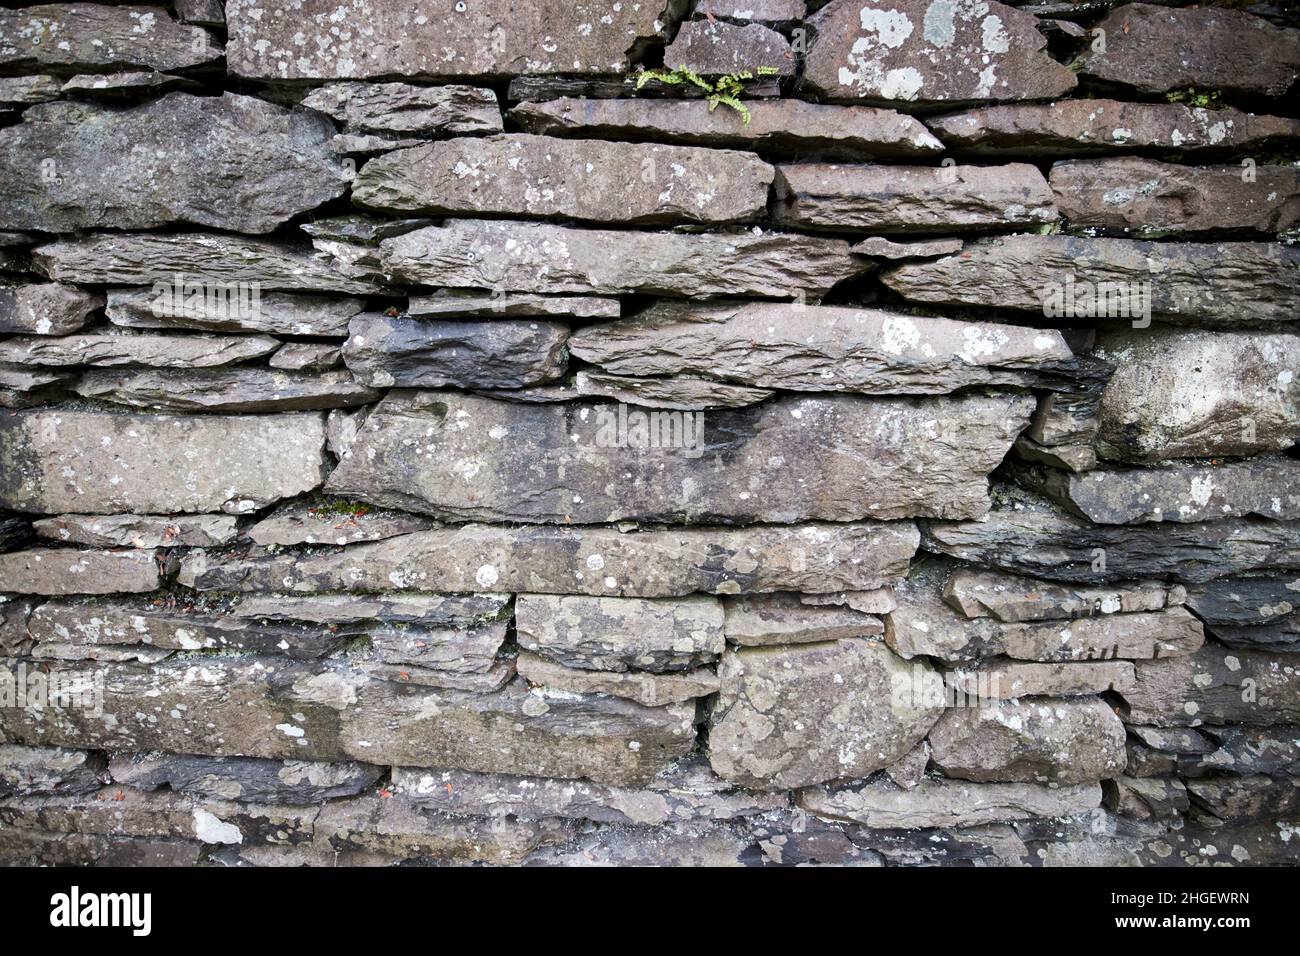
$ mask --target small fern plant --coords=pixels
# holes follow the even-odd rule
[[[666,70],[662,69],[642,70],[637,76],[636,89],[640,90],[650,81],[655,80],[672,85],[692,84],[705,92],[709,112],[713,112],[720,104],[729,106],[740,114],[745,125],[751,122],[750,111],[740,98],[745,88],[744,84],[758,77],[776,74],[778,70],[772,67],[760,67],[753,71],[740,71],[720,76],[712,83],[695,72],[685,69]]]

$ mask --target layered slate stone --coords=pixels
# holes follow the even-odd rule
[[[1157,461],[1172,458],[1206,458],[1224,455],[1239,456],[1287,449],[1300,437],[1300,335],[1187,331],[1167,329],[1136,329],[1103,333],[1094,354],[1118,365],[1103,394],[1097,448],[1101,457],[1136,462]]]
[[[254,412],[303,411],[356,406],[378,400],[382,395],[359,382],[348,372],[296,372],[262,368],[245,367],[215,369],[93,370],[84,374],[73,389],[80,395],[130,407],[191,412]]]
[[[738,25],[716,20],[693,20],[682,24],[676,36],[664,51],[664,65],[671,70],[684,70],[703,75],[767,72],[791,76],[795,71],[795,58],[789,42],[782,34],[759,24]]]
[[[825,606],[810,606],[803,603],[799,594],[771,594],[730,598],[724,601],[725,620],[724,629],[727,642],[743,646],[758,646],[811,643],[850,638],[874,637],[883,634],[883,624],[879,618],[849,607]]]
[[[773,168],[750,153],[683,146],[631,144],[593,140],[557,139],[525,133],[457,138],[385,154],[366,163],[352,185],[352,199],[358,206],[391,212],[464,215],[555,216],[594,222],[644,224],[687,222],[709,223],[756,219],[766,211],[767,194],[774,175]]]
[[[329,800],[358,795],[369,789],[382,776],[382,768],[350,761],[334,763],[303,761],[278,761],[233,757],[209,757],[180,754],[113,755],[109,762],[109,770],[113,783],[144,791],[151,791],[166,787],[176,792],[212,799],[300,806],[312,806]]]
[[[105,766],[103,757],[86,751],[57,748],[30,748],[0,743],[0,797],[43,795],[58,793],[67,795],[93,792],[100,788]]]
[[[83,238],[63,240],[40,246],[33,253],[34,260],[49,277],[58,281],[113,285],[153,286],[154,282],[170,282],[175,275],[202,276],[205,282],[217,285],[256,283],[264,290],[300,290],[367,294],[376,290],[372,284],[349,277],[300,248],[277,242],[207,233],[139,234],[96,233]]]
[[[61,93],[80,99],[96,99],[111,102],[123,102],[144,97],[151,93],[162,93],[177,90],[194,90],[200,87],[196,81],[183,77],[151,71],[130,71],[122,73],[102,74],[82,74],[75,76],[63,83]]]
[[[8,184],[0,204],[0,227],[62,232],[109,227],[128,230],[187,224],[251,233],[268,233],[294,216],[344,194],[345,171],[326,145],[334,129],[323,117],[288,110],[252,97],[228,93],[216,98],[176,92],[133,108],[114,109],[69,102],[43,104],[25,111],[22,123],[0,130],[0,173]]]
[[[1226,648],[1216,644],[1207,644],[1195,656],[1139,663],[1136,669],[1136,686],[1124,695],[1126,721],[1163,727],[1238,724],[1253,727],[1300,723],[1300,668],[1296,668],[1294,655]]]
[[[574,397],[598,397],[643,407],[694,410],[717,408],[736,408],[760,403],[775,394],[770,390],[723,383],[712,379],[689,375],[677,375],[666,377],[621,376],[586,370],[577,372],[573,384]],[[502,392],[498,397],[510,397]]]
[[[1028,419],[1032,401],[1020,395],[970,395],[951,400],[911,399],[866,400],[848,396],[779,399],[753,407],[712,412],[706,418],[679,412],[648,413],[625,406],[511,403],[447,392],[406,393],[392,391],[367,420],[350,452],[331,475],[326,490],[384,506],[466,520],[596,523],[629,519],[700,523],[741,523],[927,516],[978,517],[988,508],[986,479]]]
[[[535,595],[521,594],[516,599],[515,622],[519,646],[573,668],[620,672],[639,670],[654,672],[680,671],[716,661],[723,648],[723,609],[716,597],[696,596],[662,602],[635,598]]]
[[[887,286],[911,301],[957,306],[993,306],[1033,312],[1052,318],[1110,318],[1132,321],[1141,329],[1154,317],[1169,322],[1210,326],[1230,326],[1247,323],[1292,321],[1300,304],[1300,291],[1293,279],[1300,262],[1300,250],[1278,244],[1240,242],[1210,243],[1176,243],[1065,236],[1020,235],[968,243],[959,255],[900,266],[880,277]]]
[[[834,0],[807,20],[816,40],[806,57],[804,79],[813,91],[835,100],[906,101],[920,104],[1049,98],[1063,95],[1076,86],[1075,75],[1044,53],[1046,42],[1033,15],[995,2],[936,2],[932,0],[894,0],[883,9],[857,0]]]
[[[385,270],[398,280],[413,283],[540,293],[659,294],[686,297],[748,294],[773,298],[794,298],[801,292],[820,296],[840,281],[865,271],[869,266],[850,255],[845,241],[778,233],[708,234],[582,229],[536,223],[452,219],[440,227],[425,228],[382,241],[380,254]]]
[[[556,379],[567,370],[569,327],[555,322],[517,320],[429,321],[367,313],[352,319],[349,337],[343,348],[343,358],[350,372],[366,385],[432,388],[450,386],[499,389],[520,388]]]
[[[972,827],[1037,817],[1054,818],[1088,812],[1100,807],[1102,792],[1095,783],[1051,787],[1032,783],[975,783],[932,777],[922,780],[915,789],[904,789],[880,777],[862,784],[839,788],[817,787],[798,794],[799,805],[817,816],[834,820],[845,820],[880,829],[900,829],[954,827]]]
[[[719,689],[719,679],[712,669],[704,668],[666,673],[596,671],[565,666],[528,651],[520,651],[515,663],[518,674],[532,685],[558,691],[581,694],[599,693],[630,700],[649,707],[694,700],[717,693]]]
[[[1071,226],[1115,234],[1153,235],[1202,233],[1223,230],[1248,230],[1264,233],[1277,233],[1294,228],[1300,220],[1300,171],[1294,167],[1265,165],[1246,170],[1240,165],[1199,167],[1179,165],[1134,157],[1113,159],[1058,162],[1051,170],[1050,184],[1062,216]]]
[[[945,683],[958,700],[1001,699],[1018,699],[1026,697],[1059,697],[1088,696],[1131,689],[1135,683],[1134,664],[1127,661],[1054,662],[1018,661],[1000,658],[994,658],[968,667],[959,667],[944,673]]]
[[[1233,646],[1256,649],[1290,651],[1300,649],[1300,573],[1274,577],[1240,578],[1211,582],[1189,591],[1188,604],[1204,621],[1207,630],[1223,643]]]
[[[202,590],[314,592],[333,591],[439,590],[464,593],[493,589],[514,593],[581,594],[669,598],[698,592],[728,594],[780,591],[826,592],[873,589],[903,576],[917,547],[918,535],[914,524],[902,523],[815,524],[786,527],[643,530],[625,534],[613,528],[556,526],[509,527],[474,524],[411,534],[376,543],[349,547],[340,552],[218,560],[198,553],[182,564],[180,581]]]
[[[4,108],[25,106],[57,99],[63,85],[61,80],[54,76],[41,74],[32,76],[10,76],[0,77],[0,107]]]
[[[1073,512],[1098,524],[1135,524],[1150,521],[1192,522],[1250,515],[1289,520],[1300,519],[1300,462],[1283,458],[1256,458],[1245,461],[1206,466],[1179,465],[1142,469],[1104,469],[1076,476],[1041,467],[1016,468],[1016,481],[1047,496]]]
[[[1063,156],[1147,150],[1165,152],[1226,152],[1277,147],[1300,138],[1300,119],[1245,113],[1234,109],[1209,110],[1178,103],[1132,103],[1106,99],[1073,99],[1044,104],[1019,104],[987,107],[939,116],[928,121],[931,128],[947,147],[978,155]]]
[[[1007,227],[1037,227],[1058,219],[1051,192],[1041,172],[1029,164],[924,167],[806,163],[779,166],[775,219],[794,228],[833,230],[861,230],[885,233],[950,232]]]
[[[64,335],[79,331],[87,324],[89,315],[104,304],[104,298],[100,294],[57,283],[5,283],[0,283],[0,334],[25,333],[44,335]]]
[[[964,242],[960,239],[928,239],[900,242],[881,237],[870,237],[855,244],[851,249],[854,254],[892,260],[921,259],[936,258],[960,252]]]
[[[206,65],[222,57],[222,46],[211,34],[201,28],[177,23],[163,6],[73,3],[43,5],[0,11],[0,65],[9,71],[109,72],[120,69],[145,68],[166,71]]]
[[[115,334],[77,334],[57,337],[49,336],[32,337],[16,336],[0,342],[0,362],[22,365],[49,366],[117,366],[130,365],[189,368],[227,365],[268,355],[280,346],[277,340],[264,336],[158,335],[119,333]]]
[[[173,276],[159,276],[162,285],[155,289],[110,289],[107,294],[106,314],[112,323],[122,327],[152,329],[181,328],[225,332],[259,332],[284,335],[346,337],[350,319],[364,310],[364,300],[341,296],[324,296],[269,292],[218,295],[214,289],[211,295],[197,276],[181,274],[179,284]]]
[[[410,295],[405,315],[440,318],[465,317],[488,318],[545,317],[599,318],[618,318],[622,312],[618,298],[586,296],[555,296],[520,294],[508,294],[502,291],[488,292],[470,289],[442,289],[432,295]]]
[[[933,762],[948,776],[980,782],[1028,782],[1063,785],[1080,784],[1118,775],[1126,765],[1124,725],[1114,711],[1101,700],[1040,700],[984,702],[983,706],[949,708],[930,732]]]
[[[807,4],[804,0],[735,0],[697,0],[693,10],[695,16],[712,17],[741,21],[753,21],[772,22],[796,20],[802,19],[806,14]]]
[[[603,137],[625,139],[649,139],[696,145],[742,148],[787,155],[816,153],[845,159],[922,157],[940,154],[943,145],[916,118],[890,110],[859,106],[830,106],[794,99],[748,100],[749,122],[737,111],[709,108],[707,102],[662,100],[638,98],[608,99],[561,97],[540,102],[521,102],[507,113],[509,119],[528,131],[553,136]]]
[[[1244,11],[1211,7],[1176,9],[1144,3],[1131,3],[1116,8],[1096,26],[1106,35],[1105,52],[1093,50],[1084,54],[1080,75],[1097,82],[1147,95],[1196,88],[1246,95],[1281,96],[1291,88],[1300,73],[1300,30],[1278,27],[1263,18]]]
[[[310,413],[254,416],[215,416],[195,417],[106,413],[95,411],[34,411],[0,412],[0,461],[5,464],[0,481],[0,505],[14,510],[47,513],[115,513],[244,512],[316,488],[323,479],[324,416]]]
[[[1189,524],[1165,523],[1131,526],[1093,526],[1034,496],[997,493],[993,510],[978,522],[926,522],[921,532],[927,550],[1016,573],[1062,581],[1093,584],[1154,578],[1194,584],[1248,571],[1300,567],[1299,522],[1231,519]]]
[[[237,518],[227,515],[86,515],[68,514],[34,521],[33,528],[40,537],[51,541],[105,548],[119,547],[148,548],[178,546],[208,547],[230,544],[239,533]]]
[[[376,83],[344,82],[328,84],[312,91],[301,102],[302,106],[322,112],[343,123],[347,131],[355,133],[392,133],[424,136],[500,132],[503,126],[495,91],[471,86],[417,86],[405,83]]]
[[[1036,374],[1068,370],[1074,357],[1064,339],[1055,331],[898,314],[870,309],[747,302],[696,305],[663,301],[630,319],[590,326],[575,333],[568,342],[572,355],[614,374],[639,376],[696,375],[755,386],[803,391],[841,391],[874,394],[943,394],[971,385],[1030,384]]]
[[[1184,604],[1187,590],[1181,586],[1150,582],[1127,583],[1116,587],[1094,588],[1064,585],[996,572],[958,568],[948,578],[943,587],[943,601],[969,618],[994,617],[1001,621],[1012,622],[1095,617],[1119,613],[1135,613],[1160,610]]]
[[[289,342],[283,344],[268,360],[268,364],[271,368],[289,371],[326,371],[337,367],[342,364],[342,355],[341,346],[327,343],[313,343]]]
[[[266,546],[289,546],[303,544],[324,544],[341,545],[378,540],[427,529],[433,524],[429,519],[419,516],[379,510],[345,503],[313,505],[292,503],[282,506],[247,529],[248,536],[258,544]]]
[[[798,646],[753,648],[726,651],[719,666],[720,695],[711,714],[709,729],[709,760],[717,775],[742,786],[763,790],[796,788],[834,780],[862,778],[897,761],[920,743],[942,712],[942,701],[936,707],[921,695],[898,691],[934,673],[924,663],[906,664],[878,640],[849,639]]]
[[[429,11],[391,0],[380,0],[360,10],[340,15],[332,0],[305,0],[294,9],[266,8],[256,0],[233,0],[225,5],[229,34],[227,68],[237,76],[269,80],[350,79],[393,77],[425,78],[569,73],[624,73],[644,43],[657,38],[672,20],[670,0],[618,5],[618,9],[597,0],[541,0],[518,9],[486,4],[447,5]]]
[[[33,548],[0,555],[0,577],[7,591],[35,595],[98,594],[154,591],[161,583],[160,569],[154,550],[121,550],[109,551],[51,548]]]

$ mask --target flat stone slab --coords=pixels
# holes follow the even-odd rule
[[[110,289],[107,294],[106,315],[115,326],[142,329],[163,329],[180,328],[222,332],[256,332],[280,335],[346,337],[350,319],[365,310],[365,300],[341,296],[323,296],[272,292],[243,295],[212,296],[210,301],[203,285],[195,279],[193,289],[186,291],[186,277],[182,274],[178,295],[175,281],[158,291],[141,289]]]
[[[670,70],[684,70],[703,75],[723,75],[747,72],[763,75],[758,71],[769,71],[774,74],[793,75],[797,66],[789,40],[776,31],[756,23],[740,25],[718,20],[691,20],[682,24],[676,36],[664,51],[664,65]]]
[[[964,242],[960,239],[917,240],[902,242],[892,240],[882,237],[870,237],[855,244],[851,249],[854,254],[892,260],[923,259],[936,258],[961,252]]]
[[[807,155],[814,152],[838,159],[930,157],[943,151],[942,143],[916,118],[889,109],[816,104],[794,99],[753,100],[745,102],[751,119],[747,124],[739,112],[727,109],[710,110],[706,102],[628,98],[614,99],[560,97],[539,102],[522,102],[507,112],[508,119],[531,132],[555,136],[643,138],[694,145],[742,148],[785,155]]]
[[[1035,228],[1058,220],[1052,192],[1039,169],[1031,165],[981,166],[955,165],[935,167],[803,163],[778,166],[774,220],[791,227],[815,230],[860,230],[884,233],[951,232],[1016,227]]]
[[[60,748],[25,747],[0,743],[0,797],[63,794],[67,795],[89,793],[100,789],[105,766],[103,756],[84,751]]]
[[[668,673],[612,672],[567,667],[528,651],[521,651],[516,661],[517,672],[533,685],[569,693],[599,693],[630,700],[649,707],[689,701],[718,693],[719,681],[715,672],[707,668]]]
[[[969,385],[1028,384],[1035,370],[1050,371],[1067,368],[1074,355],[1058,331],[898,314],[872,309],[757,302],[710,304],[660,302],[630,319],[590,326],[576,332],[568,342],[573,356],[616,375],[649,376],[696,375],[770,389],[858,392],[868,394],[944,394]]]
[[[599,372],[579,371],[574,378],[572,397],[601,397],[628,404],[652,408],[691,410],[718,408],[737,408],[760,403],[776,394],[771,390],[724,383],[712,379],[689,375],[677,375],[665,377],[611,375]],[[511,397],[499,392],[497,397]]]
[[[33,548],[0,555],[0,576],[6,591],[21,594],[49,595],[86,594],[104,594],[153,591],[161,584],[161,575],[155,552],[149,549],[104,551],[55,548]]]
[[[1195,656],[1144,662],[1136,667],[1136,686],[1123,695],[1127,722],[1164,727],[1194,727],[1204,725],[1238,724],[1252,727],[1300,724],[1300,671],[1293,655],[1227,648],[1216,644],[1207,644]]]
[[[1102,396],[1097,451],[1102,458],[1134,462],[1153,462],[1175,458],[1202,458],[1249,455],[1289,448],[1300,436],[1300,335],[1160,329],[1110,331],[1100,335],[1094,354],[1118,365]]]
[[[111,513],[246,512],[284,498],[314,490],[323,479],[324,419],[321,414],[303,413],[277,415],[192,417],[82,411],[36,411],[0,412],[0,506],[28,512],[107,514]]]
[[[334,763],[306,761],[279,761],[232,757],[209,757],[180,754],[113,755],[109,762],[109,770],[113,783],[144,791],[168,787],[172,791],[213,799],[298,806],[313,806],[326,801],[360,794],[370,789],[383,773],[382,768],[350,761]]]
[[[18,365],[53,366],[112,366],[133,365],[186,368],[220,366],[268,355],[280,346],[278,340],[263,336],[218,336],[192,335],[176,336],[122,333],[118,334],[75,334],[64,336],[15,336],[0,342],[0,361]]]
[[[431,295],[413,295],[409,297],[406,315],[438,318],[449,317],[504,318],[530,317],[617,318],[621,315],[621,304],[617,298],[593,296],[556,296],[521,294],[508,294],[503,291],[490,292],[468,289],[442,289]]]
[[[1300,250],[1279,244],[1239,242],[1211,243],[1174,243],[1070,236],[1022,235],[969,242],[960,254],[931,261],[905,264],[881,275],[881,281],[908,300],[953,306],[998,306],[1056,318],[1103,317],[1133,322],[1141,329],[1154,318],[1175,323],[1215,327],[1292,321],[1300,304],[1300,291],[1293,279],[1300,262]]]
[[[947,579],[943,588],[943,601],[969,618],[992,617],[1008,622],[1095,617],[1112,614],[1154,611],[1183,604],[1186,598],[1186,589],[1179,585],[1167,585],[1157,582],[1137,582],[1102,588],[1076,587],[991,571],[957,568]]]
[[[945,685],[959,699],[1017,699],[1025,697],[1061,697],[1088,696],[1130,689],[1135,685],[1134,664],[1128,661],[1053,662],[1019,661],[995,658],[970,667],[960,667],[944,672]]]
[[[423,136],[501,132],[502,120],[495,92],[489,89],[457,85],[435,86],[417,86],[405,83],[378,83],[344,82],[327,84],[312,91],[301,102],[301,106],[324,113],[343,123],[346,130],[353,133],[393,133]]]
[[[619,5],[618,9],[594,0],[539,0],[519,9],[490,4],[468,4],[461,10],[452,5],[420,11],[396,0],[377,0],[361,11],[340,15],[334,0],[305,0],[294,9],[266,8],[257,0],[230,0],[225,11],[229,33],[227,67],[236,76],[268,80],[477,77],[562,73],[626,73],[634,55],[674,21],[669,0]]]
[[[986,477],[1000,462],[1032,410],[1032,399],[1011,394],[938,399],[865,399],[848,396],[777,399],[758,406],[710,412],[705,420],[679,412],[657,412],[658,420],[639,410],[632,420],[626,406],[512,403],[448,392],[393,392],[369,415],[349,453],[330,476],[325,490],[379,505],[463,520],[600,523],[627,519],[687,523],[740,523],[911,517],[980,517],[988,510]],[[482,441],[485,435],[502,449],[495,459]]]
[[[810,606],[802,602],[799,594],[770,594],[729,598],[724,600],[725,621],[724,629],[727,642],[742,646],[761,646],[811,643],[842,639],[876,637],[883,634],[884,626],[880,618],[847,607],[831,606]]]
[[[349,372],[329,371],[318,373],[290,371],[251,367],[217,369],[95,370],[84,373],[74,389],[80,395],[130,407],[171,411],[236,413],[301,411],[351,407],[378,400],[382,394],[361,384]]]
[[[0,174],[8,184],[0,202],[0,227],[65,232],[102,228],[129,230],[174,225],[196,225],[247,233],[268,233],[299,214],[344,194],[347,175],[327,144],[335,130],[325,118],[233,93],[209,98],[174,92],[139,106],[118,109],[71,102],[46,103],[26,110],[22,123],[0,129]]]
[[[339,552],[232,559],[193,553],[182,565],[180,581],[201,590],[312,592],[327,591],[369,592],[435,589],[463,593],[494,589],[512,593],[587,594],[607,596],[672,597],[698,592],[728,594],[780,591],[826,592],[873,589],[904,576],[919,539],[913,523],[891,523],[817,524],[780,528],[643,530],[624,534],[613,528],[561,526],[514,527],[474,524],[415,533],[371,544],[354,545]]]
[[[453,219],[442,226],[421,229],[381,242],[380,255],[385,271],[401,282],[540,293],[655,294],[689,297],[696,296],[749,295],[792,299],[802,291],[819,296],[842,280],[867,270],[869,265],[851,256],[845,241],[779,233],[723,235],[581,229],[537,223]]]
[[[428,529],[433,524],[428,518],[396,512],[388,512],[362,505],[322,503],[318,506],[307,504],[292,504],[283,506],[247,529],[248,536],[256,543],[265,546],[290,546],[304,544],[341,545],[378,540]]]
[[[64,335],[80,331],[88,323],[90,314],[104,305],[104,298],[101,294],[58,283],[5,283],[0,283],[0,333],[24,333],[40,335]]]
[[[685,146],[636,144],[595,140],[561,139],[525,133],[512,133],[496,136],[455,138],[385,154],[366,163],[352,184],[352,200],[358,206],[382,211],[458,215],[506,215],[518,217],[560,217],[602,223],[638,224],[715,223],[752,220],[764,215],[774,169],[750,153]]]
[[[233,516],[212,514],[188,515],[92,515],[67,514],[35,521],[32,526],[39,537],[51,541],[102,548],[126,547],[145,548],[181,546],[190,547],[208,547],[229,544],[239,535],[238,519]]]
[[[145,68],[166,71],[205,65],[222,58],[222,45],[207,30],[177,23],[163,6],[109,5],[90,3],[51,4],[0,11],[0,65],[14,71],[107,72],[118,69]],[[40,42],[57,35],[59,42]]]
[[[805,59],[804,80],[812,90],[834,100],[902,101],[920,104],[961,103],[969,101],[1039,99],[1061,96],[1076,87],[1076,76],[1045,53],[1046,39],[1038,30],[1034,15],[999,3],[956,4],[923,0],[893,0],[888,8],[875,7],[860,0],[833,0],[806,21],[816,39]]]

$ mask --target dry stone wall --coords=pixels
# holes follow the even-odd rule
[[[1300,28],[1279,5],[965,0],[557,0],[465,2],[180,0],[171,5],[23,3],[0,11],[0,863],[313,864],[1294,864],[1300,851],[1300,163]]]

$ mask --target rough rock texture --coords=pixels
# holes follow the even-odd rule
[[[0,555],[0,579],[4,580],[6,589],[28,594],[51,595],[76,594],[103,594],[153,591],[159,586],[161,578],[155,552],[151,550],[123,550],[109,551],[33,548]]]
[[[490,294],[470,289],[443,289],[432,295],[412,295],[409,300],[406,314],[411,316],[445,318],[475,317],[486,318],[545,317],[597,318],[618,318],[621,313],[621,304],[617,298],[590,296],[555,296],[520,294],[507,294],[500,289]]]
[[[805,605],[797,595],[773,594],[731,598],[724,601],[725,620],[724,629],[727,642],[743,646],[758,646],[811,643],[850,638],[874,637],[883,633],[883,624],[879,618],[852,608]]]
[[[103,297],[95,293],[56,283],[12,283],[0,283],[0,333],[26,333],[42,335],[63,335],[79,331],[86,325],[90,314],[104,305]]]
[[[867,400],[850,397],[786,399],[748,409],[726,410],[688,421],[679,413],[669,420],[628,419],[616,406],[519,405],[447,392],[392,393],[367,420],[353,449],[326,482],[327,490],[379,504],[461,519],[593,523],[625,519],[787,523],[823,519],[899,518],[908,515],[975,518],[987,511],[986,475],[1000,461],[1029,414],[1027,400],[1014,396],[968,397],[945,403],[925,399]],[[782,465],[787,459],[801,460],[819,476],[815,489]],[[501,443],[508,435],[514,438],[497,463],[485,454],[484,439]],[[623,476],[630,468],[640,477],[629,484]]]
[[[326,145],[333,128],[321,118],[292,112],[248,96],[197,97],[178,92],[125,111],[71,102],[39,105],[24,112],[23,123],[0,130],[0,174],[8,184],[0,200],[0,228],[38,228],[55,233],[98,228],[145,229],[174,224],[190,224],[250,233],[267,233],[296,215],[342,195],[346,180],[341,167]]]
[[[106,548],[118,547],[147,548],[178,546],[208,547],[230,544],[238,534],[238,519],[228,515],[86,515],[68,514],[34,521],[32,527],[40,537],[52,541]]]
[[[347,131],[364,133],[394,133],[422,135],[451,135],[502,131],[502,120],[494,91],[468,86],[417,86],[405,83],[375,83],[345,82],[329,84],[314,90],[300,102],[302,106],[324,113],[343,123]]]
[[[277,293],[258,293],[255,300],[251,297],[209,295],[198,283],[192,291],[186,291],[183,274],[178,296],[176,284],[164,282],[161,288],[148,290],[116,289],[108,291],[105,311],[112,324],[129,328],[163,329],[180,328],[224,332],[259,332],[277,335],[346,337],[349,320],[364,309],[364,301],[356,298]]]
[[[898,685],[929,670],[922,664],[908,665],[877,640],[852,639],[799,646],[727,650],[717,670],[722,688],[709,721],[709,759],[714,771],[726,780],[759,789],[797,788],[827,781],[861,778],[892,764],[919,743],[943,711],[911,693],[896,693]]]
[[[671,673],[639,673],[598,671],[568,667],[523,650],[516,661],[516,669],[523,678],[534,685],[572,693],[601,693],[635,701],[645,706],[658,706],[706,697],[719,692],[719,682],[715,672],[707,668]]]
[[[682,69],[704,75],[722,75],[740,72],[770,71],[775,74],[790,75],[795,72],[795,58],[788,40],[776,31],[758,24],[736,25],[722,21],[694,20],[683,24],[664,52],[664,65],[673,70]]]
[[[1300,723],[1300,671],[1292,655],[1246,651],[1208,644],[1194,656],[1138,663],[1135,687],[1122,695],[1127,708],[1126,719],[1133,723],[1164,727],[1236,724],[1263,726]]]
[[[278,341],[269,337],[175,336],[140,334],[79,334],[59,337],[13,337],[0,342],[0,361],[20,365],[53,366],[110,366],[135,365],[190,368],[226,365],[267,355],[279,347]]]
[[[1034,16],[996,2],[933,3],[928,0],[895,0],[887,7],[874,7],[855,0],[833,0],[807,21],[817,39],[806,59],[805,79],[814,91],[836,100],[907,101],[920,104],[1049,98],[1068,93],[1078,82],[1072,73],[1042,52],[1047,40],[1038,32]]]
[[[379,393],[365,387],[346,372],[307,373],[256,368],[229,369],[128,371],[101,370],[85,373],[74,389],[80,395],[130,407],[176,411],[237,412],[261,412],[327,409],[360,405],[378,398]]]

